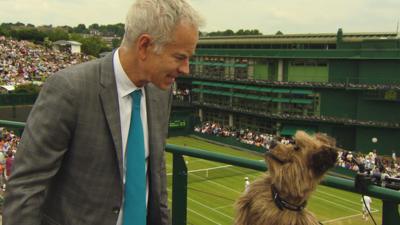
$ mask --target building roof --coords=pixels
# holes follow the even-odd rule
[[[1,85],[0,87],[6,89],[7,91],[11,91],[15,90],[15,86],[13,85]]]
[[[60,40],[52,43],[55,45],[60,45],[62,46],[67,45],[79,46],[83,45],[79,42],[75,41],[64,40]]]

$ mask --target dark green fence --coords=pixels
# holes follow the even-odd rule
[[[30,105],[34,104],[35,101],[38,95],[39,94],[26,94],[20,93],[22,94],[0,94],[0,106],[20,105]]]
[[[228,164],[266,172],[267,168],[264,162],[254,160],[250,160],[212,152],[203,150],[177,146],[175,145],[166,145],[166,151],[173,154],[173,175],[172,208],[172,225],[178,225],[187,224],[187,173],[187,169],[186,164],[183,158],[184,155]],[[400,202],[400,192],[385,188],[380,187],[373,185],[367,187],[366,195],[381,199],[383,201],[382,218],[382,225],[396,225],[400,222],[400,217],[398,209]],[[356,190],[354,180],[331,176],[326,176],[322,183],[324,185],[356,193],[360,193]]]

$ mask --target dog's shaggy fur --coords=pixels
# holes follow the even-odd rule
[[[265,175],[251,184],[248,190],[240,197],[236,203],[236,214],[235,225],[318,225],[319,223],[312,213],[303,208],[312,193],[316,188],[318,184],[327,170],[335,165],[337,158],[334,139],[322,134],[318,134],[311,136],[302,131],[298,131],[295,135],[295,143],[289,144],[278,144],[272,147],[268,154],[265,155],[265,160],[268,166],[269,170]],[[293,206],[299,206],[299,211],[290,210],[284,207],[279,208],[275,202],[272,187],[274,187],[279,197]]]

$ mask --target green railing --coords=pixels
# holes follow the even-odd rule
[[[173,154],[173,176],[172,180],[173,184],[172,197],[172,225],[178,225],[187,224],[187,177],[188,173],[185,161],[183,157],[184,155],[223,163],[266,172],[267,168],[264,162],[240,158],[227,155],[198,149],[183,147],[168,144],[166,147],[166,151]],[[365,194],[369,196],[381,199],[383,203],[382,216],[382,225],[396,225],[400,222],[400,217],[398,209],[400,202],[400,192],[389,189],[371,185],[367,189]],[[355,182],[352,180],[327,175],[321,184],[332,187],[356,193],[360,193],[355,188]],[[8,127],[23,130],[25,123],[11,121],[0,120],[0,127]]]
[[[266,172],[267,168],[264,162],[245,159],[198,149],[183,147],[168,144],[166,147],[166,151],[173,154],[173,173],[172,184],[173,188],[172,193],[172,225],[178,225],[187,224],[187,177],[188,173],[185,161],[183,158],[184,155],[223,163]],[[400,192],[385,188],[373,185],[368,186],[365,194],[382,200],[383,204],[382,225],[397,225],[400,220],[400,216],[398,211],[398,207],[400,203]],[[355,188],[355,184],[353,180],[327,175],[321,184],[331,187],[356,193],[360,193]]]
[[[21,93],[19,94],[0,94],[0,106],[5,106],[26,105],[30,105],[34,104],[35,101],[38,95],[39,94],[33,94]]]

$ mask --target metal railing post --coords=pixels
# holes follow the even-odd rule
[[[187,224],[187,168],[184,160],[183,155],[177,154],[173,154],[173,179],[172,184],[173,182],[172,197],[173,201],[172,202],[172,225],[182,225]]]
[[[391,201],[385,200],[383,200],[382,213],[382,225],[394,225],[399,223],[400,221],[399,208],[399,204]]]

